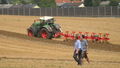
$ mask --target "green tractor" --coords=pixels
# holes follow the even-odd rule
[[[41,18],[36,21],[34,21],[34,23],[27,29],[28,33],[28,36],[35,37],[39,37],[47,39],[51,39],[56,37],[60,37],[59,33],[61,32],[61,28],[60,30],[61,27],[57,24],[54,23],[54,21],[55,21],[53,17],[47,16],[43,16],[45,17],[39,17]]]

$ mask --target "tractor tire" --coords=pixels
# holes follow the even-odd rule
[[[34,36],[32,31],[30,30],[28,30],[28,36],[33,37]]]
[[[46,28],[42,28],[39,32],[40,33],[38,33],[41,38],[48,39],[52,39],[52,33],[47,30]]]

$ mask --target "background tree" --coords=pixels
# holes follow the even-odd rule
[[[118,6],[120,1],[120,0],[110,0],[110,2],[109,6]]]
[[[92,6],[92,0],[85,0],[84,3],[84,4],[86,7],[91,6]]]
[[[38,6],[43,7],[56,7],[56,5],[55,0],[39,0],[38,4],[37,2]]]
[[[21,4],[27,4],[27,1],[23,0],[19,0]]]
[[[92,0],[92,6],[99,6],[101,1],[102,0]]]
[[[20,0],[11,0],[11,3],[14,4],[20,4]]]
[[[7,4],[7,0],[1,0],[1,4]]]
[[[31,0],[31,3],[36,4],[41,7],[56,7],[56,3],[55,0]]]

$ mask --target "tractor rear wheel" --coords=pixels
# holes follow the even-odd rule
[[[28,31],[28,36],[33,37],[33,34],[31,30]]]
[[[52,32],[49,32],[46,28],[42,28],[39,33],[41,35],[39,36],[45,39],[51,39],[52,38],[51,33]]]

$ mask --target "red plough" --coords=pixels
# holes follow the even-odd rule
[[[64,40],[69,40],[67,39],[74,40],[75,39],[75,35],[78,34],[80,39],[82,34],[83,35],[85,36],[85,39],[90,40],[94,41],[93,42],[97,41],[102,42],[110,40],[109,35],[111,34],[107,33],[101,33],[87,32],[77,32],[73,31],[73,32],[66,31],[65,33],[59,33],[55,35],[55,37],[59,36],[63,36]]]

